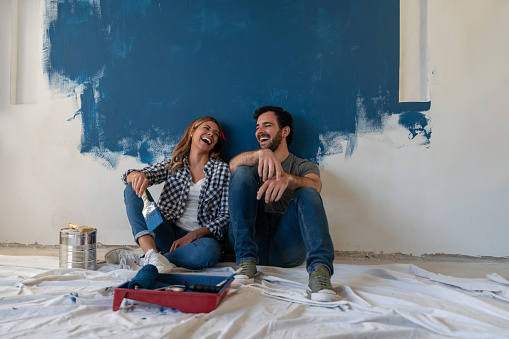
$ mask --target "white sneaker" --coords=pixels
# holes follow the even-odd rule
[[[124,269],[133,271],[137,271],[142,268],[135,262],[126,257],[121,257],[119,261],[119,265],[120,269]]]
[[[137,264],[139,262],[139,258],[144,254],[142,248],[133,249],[126,247],[121,247],[108,251],[105,255],[105,259],[107,263],[114,264],[121,264],[122,258],[127,259],[132,262]],[[123,263],[125,264],[125,259]]]
[[[167,273],[171,271],[175,266],[175,265],[169,262],[168,259],[161,254],[156,252],[151,248],[144,256],[139,258],[138,265],[143,266],[150,264],[156,266],[159,273]]]

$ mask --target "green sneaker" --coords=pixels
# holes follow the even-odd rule
[[[256,267],[256,263],[252,261],[243,261],[238,265],[238,269],[242,268],[242,271],[235,276],[235,282],[242,284],[249,284],[254,283],[254,276],[256,275],[257,271]]]
[[[311,299],[315,301],[328,302],[336,300],[337,296],[336,292],[335,292],[330,280],[330,273],[327,267],[322,265],[317,265],[314,269],[309,275],[309,286],[311,290]]]

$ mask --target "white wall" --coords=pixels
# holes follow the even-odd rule
[[[385,132],[359,134],[357,150],[348,158],[341,154],[325,158],[322,177],[324,185],[322,193],[336,250],[343,251],[371,251],[389,253],[398,252],[417,255],[437,253],[503,257],[509,256],[507,241],[509,237],[509,135],[506,130],[509,123],[508,107],[509,99],[509,46],[508,33],[509,1],[444,0],[428,2],[429,88],[432,134],[430,148],[418,145],[418,140],[408,141],[404,128],[398,126],[394,118],[387,118]],[[115,169],[108,168],[105,162],[79,153],[81,130],[79,119],[69,121],[79,105],[70,97],[63,97],[49,91],[39,65],[30,85],[36,84],[35,103],[10,105],[11,45],[11,1],[0,1],[0,179],[3,194],[0,205],[0,243],[45,244],[58,245],[59,230],[69,222],[98,227],[98,242],[111,245],[133,243],[122,200],[123,187],[119,178],[124,169],[143,166],[128,157],[123,158]],[[27,46],[42,45],[40,40],[35,39]],[[415,69],[416,74],[422,79],[422,69]]]

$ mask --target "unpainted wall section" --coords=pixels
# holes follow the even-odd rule
[[[506,241],[509,237],[507,202],[509,198],[508,162],[509,138],[504,130],[508,122],[507,114],[508,72],[506,65],[509,48],[505,33],[508,27],[505,19],[509,13],[509,5],[502,1],[452,1],[430,2],[428,7],[429,71],[429,99],[431,107],[427,113],[431,120],[432,134],[429,138],[418,133],[412,139],[412,129],[396,114],[381,115],[378,130],[358,119],[355,128],[355,151],[320,155],[324,187],[322,193],[336,250],[343,251],[401,252],[410,254],[439,253],[508,257]],[[105,152],[99,157],[91,153],[83,153],[83,126],[80,119],[71,119],[82,106],[79,87],[70,95],[52,88],[43,70],[43,52],[38,67],[31,79],[37,90],[36,103],[11,105],[11,3],[2,1],[0,9],[0,176],[3,180],[4,193],[0,207],[0,243],[57,244],[59,229],[70,222],[98,227],[98,241],[105,244],[133,244],[122,201],[122,185],[119,179],[124,169],[144,166],[142,158]],[[341,135],[319,134],[322,143],[334,143],[337,148],[346,150],[353,139]],[[43,48],[42,20],[41,34],[31,42]],[[355,103],[355,114],[363,113],[362,100]],[[307,122],[305,114],[300,119]]]

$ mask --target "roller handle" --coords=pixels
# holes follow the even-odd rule
[[[189,284],[185,281],[185,287],[186,285],[185,291],[203,292],[208,293],[216,293],[220,291],[221,290],[221,286],[210,285],[200,284]]]

